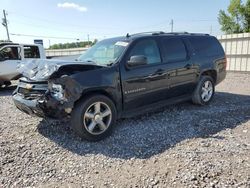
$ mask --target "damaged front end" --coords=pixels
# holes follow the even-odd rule
[[[84,88],[81,84],[71,77],[74,74],[85,71],[96,69],[101,67],[97,65],[86,64],[74,62],[62,62],[47,60],[33,60],[25,65],[21,64],[18,68],[20,72],[24,77],[20,79],[17,89],[13,92],[13,99],[15,104],[17,108],[26,113],[30,115],[35,115],[41,117],[62,118],[66,117],[70,115],[75,103],[81,96]]]

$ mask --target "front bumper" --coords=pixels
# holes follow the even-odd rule
[[[56,100],[55,102],[52,98],[50,101],[41,100],[37,99],[29,100],[25,99],[21,94],[17,93],[13,95],[13,99],[14,103],[18,109],[27,114],[32,116],[36,116],[44,118],[46,117],[58,119],[60,118],[64,118],[68,116],[70,116],[69,115],[61,105],[60,106]],[[48,104],[52,104],[54,105],[47,106],[47,102]]]
[[[46,117],[45,113],[43,111],[39,106],[39,104],[37,100],[26,100],[26,99],[21,96],[23,95],[18,94],[14,94],[13,97],[14,104],[15,104],[17,108],[23,112],[25,112],[27,114],[34,116],[42,117]]]
[[[59,100],[50,94],[50,86],[48,81],[31,81],[26,78],[20,79],[17,89],[13,92],[13,100],[17,108],[26,113],[33,116],[46,117],[54,118],[59,119],[71,116],[71,112],[74,107],[75,102],[80,98],[83,90],[81,86],[75,81],[71,77],[66,76],[58,79],[53,80],[53,83],[62,85],[65,88],[64,93],[65,100]]]

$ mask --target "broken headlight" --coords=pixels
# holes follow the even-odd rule
[[[56,84],[52,83],[51,88],[51,97],[52,95],[55,99],[60,100],[65,100],[64,94],[64,90],[62,85],[58,84]]]
[[[42,79],[40,78],[47,79],[52,74],[56,71],[57,71],[58,68],[57,65],[51,64],[47,64],[49,63],[45,64],[44,66],[40,65],[42,66],[38,66],[38,68],[37,72],[33,78],[36,79],[40,79],[38,78]]]

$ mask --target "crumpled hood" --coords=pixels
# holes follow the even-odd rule
[[[36,60],[31,60],[20,63],[17,68],[18,72],[19,72],[25,77],[29,78],[30,80],[34,80],[38,81],[43,80],[48,80],[51,75],[57,71],[60,67],[68,65],[90,66],[94,66],[94,67],[98,66],[98,65],[83,63],[85,62],[73,61],[56,60],[44,59],[38,59]]]

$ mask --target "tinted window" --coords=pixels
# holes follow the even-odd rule
[[[21,58],[20,53],[19,55],[20,49],[17,47],[5,47],[7,48],[3,48],[0,52],[0,59],[3,60],[20,60]]]
[[[24,58],[40,58],[39,48],[36,46],[24,46]]]
[[[224,52],[220,44],[216,38],[212,37],[193,37],[189,39],[194,49],[198,55],[205,56],[210,56],[223,55],[224,53]]]
[[[130,53],[129,58],[132,56],[142,55],[146,57],[147,57],[148,64],[160,63],[161,61],[159,49],[157,44],[155,40],[151,39],[147,39],[137,42],[136,44],[132,49]]]
[[[185,46],[183,42],[180,38],[165,38],[162,40],[163,48],[163,54],[164,62],[175,62],[182,61],[186,60],[187,56],[187,54]]]

